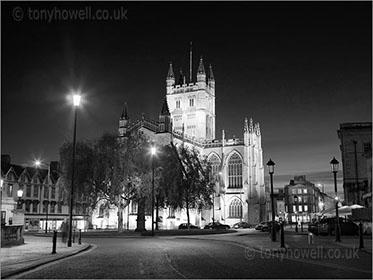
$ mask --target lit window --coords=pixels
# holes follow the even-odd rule
[[[242,206],[241,202],[237,199],[235,199],[230,203],[229,208],[229,217],[234,218],[240,218],[242,215]]]
[[[210,157],[209,162],[209,163],[211,167],[211,178],[214,178],[217,182],[219,178],[220,164],[220,160],[217,155],[214,154]]]
[[[229,183],[228,188],[242,188],[242,161],[240,157],[235,152],[230,158],[228,164],[228,175]]]
[[[298,189],[298,194],[301,194],[302,193],[302,189]]]
[[[7,192],[8,197],[13,197],[13,185],[12,184],[8,184],[8,189],[7,187],[8,194]]]
[[[293,205],[293,211],[295,214],[296,210],[296,205]]]
[[[173,207],[169,207],[169,216],[167,217],[171,218],[175,218],[175,209]]]
[[[307,213],[308,209],[308,205],[304,205],[304,211],[306,211]]]
[[[307,189],[305,189],[302,191],[306,194],[307,193]]]
[[[304,211],[301,209],[303,208],[302,205],[299,205],[299,212],[300,212]]]
[[[132,200],[131,214],[136,214],[137,212],[137,203],[133,201]]]

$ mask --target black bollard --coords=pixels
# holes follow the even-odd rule
[[[303,232],[303,222],[301,222],[301,232]]]
[[[75,228],[73,231],[73,238],[72,242],[75,243]]]
[[[79,229],[79,235],[78,244],[81,245],[81,229]]]
[[[363,249],[364,248],[363,233],[363,224],[360,220],[359,227],[359,238],[360,240],[359,249]]]
[[[52,254],[56,254],[56,250],[57,236],[57,232],[58,231],[54,230],[53,234],[52,243],[53,241]]]
[[[281,248],[285,248],[284,235],[284,225],[285,224],[281,223]]]

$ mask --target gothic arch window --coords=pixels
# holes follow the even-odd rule
[[[219,180],[220,164],[221,163],[219,157],[215,154],[214,154],[209,158],[208,162],[210,163],[211,169],[211,177],[216,180]]]
[[[240,200],[236,198],[230,203],[229,208],[229,217],[232,218],[241,218],[242,216],[242,204]]]
[[[234,153],[230,158],[228,162],[228,179],[229,181],[228,188],[242,188],[242,161],[238,154]]]

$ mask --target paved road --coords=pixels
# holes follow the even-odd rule
[[[243,245],[207,240],[168,238],[128,237],[126,238],[92,238],[86,241],[96,245],[94,249],[87,252],[53,264],[44,266],[35,271],[20,275],[20,278],[33,279],[47,278],[52,279],[107,279],[146,278],[246,278],[355,278],[371,278],[371,273],[364,272],[364,270],[350,270],[348,266],[349,260],[343,260],[333,268],[314,263],[271,256],[249,250]],[[361,258],[359,262],[371,262],[371,255]]]

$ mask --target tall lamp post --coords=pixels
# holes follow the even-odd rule
[[[296,211],[294,212],[295,214],[296,222],[295,220],[296,225],[295,228],[295,232],[298,232],[298,218],[297,209],[299,208],[298,205],[298,198],[295,194],[294,196],[294,201],[296,205]]]
[[[5,225],[5,216],[3,220],[2,204],[2,197],[3,185],[4,181],[1,177],[0,182],[0,205],[1,221],[1,227],[4,223]]]
[[[37,168],[42,164],[48,167],[48,189],[51,185],[50,178],[50,165],[42,162],[40,160],[36,160],[34,163]],[[48,190],[48,194],[46,206],[46,214],[45,229],[45,233],[49,232],[48,231],[48,212],[49,196],[49,188]]]
[[[339,164],[339,163],[334,156],[330,163],[332,172],[333,172],[334,178],[335,196],[335,201],[336,214],[335,231],[335,241],[337,242],[341,242],[340,234],[339,219],[339,215],[338,206],[339,202],[337,188],[337,175]]]
[[[156,153],[156,148],[157,147],[153,146],[151,148],[151,153],[152,171],[152,236],[154,236],[154,210],[155,200],[154,202],[155,196],[154,178],[154,157]]]
[[[271,192],[271,199],[272,217],[272,226],[271,230],[272,240],[273,242],[276,241],[275,222],[275,212],[274,205],[273,186],[273,181],[274,167],[275,163],[270,159],[267,163],[267,164],[269,171],[270,176]]]
[[[72,225],[73,225],[72,221],[73,215],[72,216],[73,210],[73,203],[74,183],[74,179],[75,159],[75,152],[76,136],[77,116],[78,108],[80,104],[81,96],[78,94],[74,94],[73,97],[73,102],[75,109],[74,124],[74,128],[72,154],[72,167],[71,186],[70,199],[69,220],[69,230],[68,247],[72,247]]]

